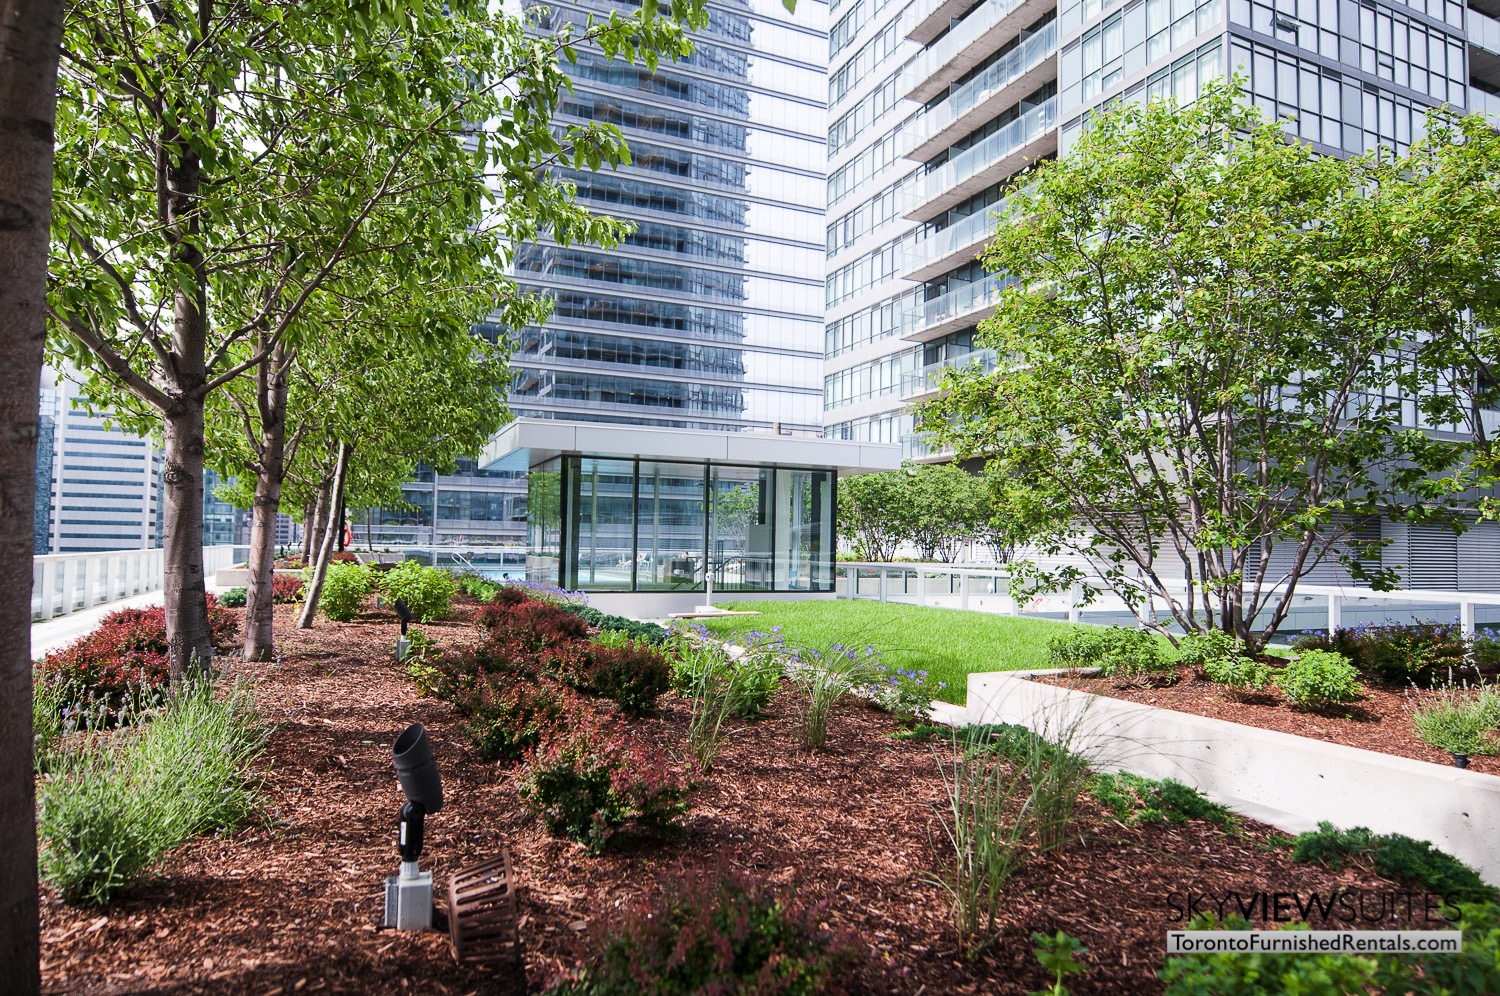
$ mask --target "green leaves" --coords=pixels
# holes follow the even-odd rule
[[[1043,551],[1080,553],[1128,597],[1149,590],[1189,630],[1229,624],[1243,640],[1262,609],[1272,628],[1284,615],[1294,579],[1321,562],[1344,560],[1352,571],[1381,580],[1378,540],[1359,526],[1377,516],[1456,522],[1476,470],[1466,464],[1478,408],[1472,404],[1483,378],[1449,372],[1475,369],[1475,353],[1492,348],[1473,319],[1495,314],[1499,144],[1480,124],[1435,117],[1429,139],[1401,158],[1385,153],[1343,160],[1318,157],[1223,86],[1211,87],[1188,109],[1161,102],[1116,107],[1093,119],[1069,157],[1039,164],[1007,198],[1007,216],[984,255],[987,266],[1017,278],[981,330],[981,342],[1008,360],[992,375],[955,371],[921,415],[921,428],[962,456],[979,456],[1028,494]],[[1166,582],[1185,576],[1186,592]]]

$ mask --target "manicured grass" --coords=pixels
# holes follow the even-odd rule
[[[897,668],[928,671],[931,679],[948,685],[937,694],[943,700],[962,705],[966,698],[966,678],[968,673],[1046,667],[1047,643],[1053,636],[1070,628],[1066,622],[882,602],[837,600],[833,601],[743,602],[724,604],[724,608],[759,611],[762,615],[702,620],[714,634],[725,636],[782,627],[780,635],[791,645],[821,648],[837,642],[853,647],[876,646],[886,664]]]

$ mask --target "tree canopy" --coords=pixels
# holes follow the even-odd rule
[[[1095,116],[1068,157],[1039,164],[1009,195],[1007,217],[984,255],[985,265],[1015,278],[979,335],[1003,360],[995,372],[954,371],[920,415],[920,428],[964,457],[979,457],[1027,492],[1028,532],[1044,553],[1077,553],[1151,625],[1157,625],[1154,604],[1187,630],[1221,628],[1253,643],[1267,638],[1285,618],[1297,580],[1319,563],[1336,561],[1377,586],[1394,582],[1361,524],[1379,516],[1462,526],[1466,487],[1474,481],[1465,438],[1450,400],[1456,344],[1474,340],[1473,307],[1495,290],[1497,144],[1483,122],[1433,115],[1428,137],[1400,157],[1385,149],[1344,160],[1321,157],[1241,102],[1233,83],[1210,86],[1194,105],[1122,102]],[[1039,588],[1068,586],[1085,571],[1065,568],[1035,573]]]

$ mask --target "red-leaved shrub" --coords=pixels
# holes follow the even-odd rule
[[[168,682],[170,669],[164,606],[118,609],[106,615],[94,630],[63,648],[47,654],[38,669],[68,690],[68,694],[93,706],[118,709],[129,699],[152,701],[158,698]],[[210,640],[217,649],[227,647],[239,628],[235,614],[219,606],[214,595],[208,594]]]
[[[346,551],[337,551],[331,554],[330,558],[330,562],[334,563],[351,562],[358,562],[357,556],[354,552],[345,550]]]
[[[551,733],[566,711],[576,707],[580,699],[574,691],[556,681],[544,680],[534,684],[524,681],[494,680],[493,676],[481,674],[468,704],[470,737],[487,760],[519,760]]]
[[[283,604],[296,603],[301,600],[306,584],[300,576],[291,574],[274,574],[272,580],[272,598],[273,604]]]
[[[691,788],[657,751],[648,750],[632,736],[622,723],[585,699],[566,704],[558,721],[526,759],[518,777],[518,791],[523,802],[539,816],[549,832],[583,843],[590,854],[600,853],[616,829],[630,820],[645,828],[662,828],[687,809]]]
[[[621,646],[607,646],[590,643],[569,648],[569,653],[553,657],[555,665],[565,669],[560,677],[586,694],[613,700],[627,715],[640,716],[653,710],[658,697],[671,687],[672,673],[670,663],[663,655],[641,641]]]
[[[491,603],[482,610],[476,620],[479,626],[486,631],[490,640],[514,644],[536,651],[549,647],[588,639],[591,633],[589,626],[582,620],[553,605],[530,599],[513,605]]]

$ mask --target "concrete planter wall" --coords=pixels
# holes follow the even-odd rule
[[[1100,696],[1028,680],[1028,676],[1055,674],[1053,670],[969,674],[967,722],[1018,724],[1055,739],[1057,731],[1078,722],[1073,748],[1087,753],[1102,770],[1120,770],[1151,778],[1173,778],[1192,786],[1230,809],[1295,834],[1326,820],[1341,828],[1364,826],[1381,833],[1399,833],[1430,842],[1478,869],[1487,881],[1500,885],[1500,777],[1419,761]]]
[[[214,584],[221,587],[244,587],[248,585],[249,579],[249,572],[247,568],[230,568],[220,568],[214,575]],[[274,575],[281,575],[301,577],[303,571],[299,570],[282,569],[273,571]]]

